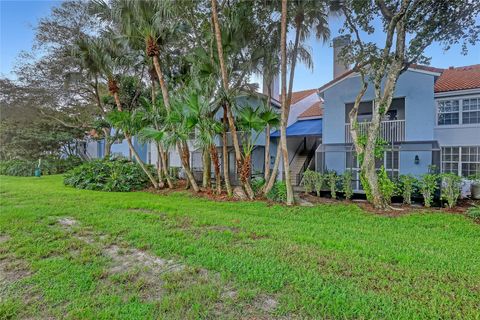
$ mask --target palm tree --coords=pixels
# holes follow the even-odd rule
[[[286,132],[286,126],[290,109],[295,71],[296,63],[300,60],[309,67],[313,66],[309,52],[301,45],[310,35],[312,29],[316,29],[316,38],[326,41],[329,37],[330,33],[328,26],[328,15],[330,7],[328,1],[304,0],[292,0],[290,7],[293,12],[293,22],[295,30],[294,42],[289,54],[289,59],[287,57],[287,50],[285,42],[285,62],[290,59],[290,72],[288,86],[288,90],[285,105],[285,110],[282,102],[282,114],[285,112],[285,122],[281,124],[280,129],[281,135],[280,144],[284,147],[277,149],[277,155],[272,174],[264,189],[265,194],[269,192],[273,186],[276,175],[278,170],[280,151],[282,152],[287,189],[287,204],[293,199],[293,189],[291,185],[288,155],[288,151],[286,148],[286,136],[284,142],[282,139],[282,130]],[[282,1],[282,11],[287,4]],[[284,89],[283,82],[282,83],[282,90]],[[284,44],[282,39],[281,45]],[[285,28],[289,28],[286,24]],[[282,92],[282,98],[283,100],[283,90]],[[282,33],[285,30],[281,29]],[[287,89],[285,83],[285,90]]]
[[[165,181],[166,181],[169,188],[173,188],[173,184],[168,171],[164,144],[165,136],[165,130],[164,132],[166,116],[165,110],[160,100],[155,100],[152,96],[152,101],[150,101],[144,97],[141,100],[142,107],[144,112],[145,121],[148,125],[141,129],[138,134],[139,138],[146,141],[154,142],[156,146],[158,159],[157,164],[157,173],[159,180],[160,185]]]
[[[190,91],[185,96],[186,104],[189,112],[187,121],[191,129],[196,131],[196,143],[203,151],[205,153],[209,155],[208,162],[213,161],[216,184],[216,190],[219,195],[221,192],[221,186],[220,165],[218,152],[215,145],[215,138],[222,132],[222,125],[212,117],[212,106],[206,99],[198,94],[198,91]],[[204,162],[204,172],[207,172],[206,168]]]
[[[190,167],[190,153],[188,147],[187,141],[192,130],[192,126],[189,118],[185,116],[186,112],[186,103],[181,93],[172,99],[171,110],[167,115],[165,123],[165,131],[167,134],[165,141],[166,146],[169,148],[176,146],[186,175],[187,175],[187,184],[188,182],[196,193],[200,190],[196,182]]]
[[[276,120],[278,123],[278,116],[273,112],[269,110],[260,113],[260,108],[254,108],[247,105],[238,112],[239,127],[247,133],[241,137],[243,137],[242,145],[243,147],[243,159],[244,157],[243,165],[241,169],[241,179],[244,180],[249,179],[251,174],[251,155],[255,145],[260,135],[267,125],[267,123],[274,124]]]
[[[221,72],[223,88],[225,95],[229,95],[229,81],[223,52],[222,35],[219,22],[217,8],[217,0],[211,0],[212,14],[212,20],[213,24],[218,56]],[[236,129],[235,122],[232,111],[230,107],[230,103],[226,102],[224,107],[225,107],[227,117],[234,147],[237,169],[241,168],[243,165],[243,161],[239,143]],[[246,194],[250,199],[254,199],[254,193],[251,187],[249,179],[243,179],[242,183],[245,189]]]
[[[294,203],[293,190],[291,182],[287,144],[286,137],[286,127],[288,119],[287,92],[286,93],[287,85],[286,81],[287,65],[286,36],[287,32],[287,0],[282,0],[281,5],[281,80],[281,104],[280,143],[280,147],[282,151],[285,175],[285,180],[287,191],[287,205],[291,205]]]

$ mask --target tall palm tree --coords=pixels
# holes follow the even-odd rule
[[[291,182],[287,144],[286,137],[286,127],[288,119],[287,92],[286,74],[287,72],[287,50],[286,45],[287,27],[287,0],[282,0],[281,5],[281,81],[281,109],[280,138],[280,147],[282,152],[285,174],[285,179],[287,191],[287,205],[292,205],[294,202],[293,190]]]
[[[212,18],[213,23],[216,42],[218,57],[219,62],[221,71],[222,81],[224,93],[227,95],[229,94],[229,82],[227,70],[227,65],[226,67],[223,51],[222,35],[220,27],[217,9],[217,0],[211,0]],[[243,164],[242,154],[240,148],[235,122],[231,108],[230,103],[225,103],[225,108],[226,112],[233,143],[235,154],[237,169],[241,168]],[[249,179],[245,179],[242,183],[246,193],[249,198],[252,199],[254,198],[254,193],[251,187]]]
[[[130,50],[121,43],[115,41],[111,33],[105,33],[102,38],[96,38],[84,39],[86,47],[90,49],[90,56],[95,60],[107,82],[109,92],[113,97],[117,108],[118,114],[114,112],[113,116],[107,115],[107,119],[111,117],[109,122],[119,127],[123,132],[131,153],[133,154],[136,160],[147,175],[155,188],[159,187],[157,182],[142,160],[133,146],[132,135],[138,128],[139,123],[137,117],[132,116],[129,112],[122,114],[123,108],[120,98],[119,91],[118,74],[124,73],[133,66],[135,66],[135,59]]]
[[[293,44],[289,52],[285,51],[286,59],[288,54],[290,62],[290,71],[285,109],[286,115],[286,121],[288,121],[288,115],[290,110],[296,63],[301,61],[309,67],[313,67],[311,56],[306,48],[301,45],[310,36],[312,29],[315,29],[315,36],[319,39],[325,41],[329,38],[330,34],[328,23],[328,14],[330,9],[337,10],[334,6],[329,6],[329,1],[307,0],[292,0],[289,7],[292,13],[291,16],[295,30],[295,35]],[[283,152],[283,148],[278,148],[277,154],[271,176],[264,189],[265,194],[269,192],[273,186],[279,166],[279,160],[280,152]],[[287,192],[293,200],[293,189],[291,186],[290,173],[285,166],[286,162],[288,168],[288,151],[286,152],[287,160],[284,152],[283,157],[284,169],[286,178]],[[282,137],[280,143],[283,144]],[[282,0],[282,9],[284,4]],[[286,139],[285,141],[285,149],[286,147]]]
[[[104,15],[110,14],[113,20],[120,28],[120,30],[133,48],[137,48],[141,47],[143,43],[147,56],[151,57],[156,71],[161,90],[165,108],[168,115],[172,110],[167,84],[162,69],[161,60],[159,59],[160,51],[170,40],[178,38],[177,20],[171,19],[174,7],[173,2],[168,0],[162,1],[134,0],[119,0],[113,3],[111,7],[103,0],[95,0],[95,7],[94,11]],[[181,156],[189,153],[186,141],[177,141],[176,146]],[[194,191],[198,191],[199,189],[192,175],[187,175]],[[182,165],[187,173],[190,170],[188,161],[182,161]],[[175,126],[170,128],[175,131]],[[185,160],[185,156],[180,158]]]

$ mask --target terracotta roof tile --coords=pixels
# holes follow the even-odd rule
[[[321,117],[323,114],[323,105],[321,101],[317,101],[297,117],[300,118],[304,118],[317,117]]]
[[[304,90],[302,91],[292,92],[292,99],[291,103],[292,105],[313,94],[317,92],[317,91],[316,87],[315,89]]]
[[[436,82],[434,90],[436,92],[446,92],[451,91],[473,89],[480,88],[480,64],[455,68],[451,67],[445,70]]]

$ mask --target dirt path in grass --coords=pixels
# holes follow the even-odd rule
[[[72,218],[66,217],[58,219],[58,224],[76,238],[89,244],[99,246],[103,255],[109,258],[111,262],[104,278],[123,276],[125,282],[134,283],[140,283],[140,295],[143,300],[157,302],[171,293],[168,289],[173,286],[177,290],[188,290],[193,287],[209,286],[215,288],[219,298],[213,303],[212,318],[257,319],[280,319],[274,315],[279,305],[277,299],[273,296],[262,294],[257,295],[253,300],[241,301],[238,293],[234,288],[232,284],[222,280],[220,274],[203,269],[192,268],[176,261],[159,257],[142,250],[119,244],[105,244],[101,241],[106,237],[81,228],[81,223]],[[109,282],[109,286],[115,284]]]

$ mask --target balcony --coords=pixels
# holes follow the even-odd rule
[[[405,140],[405,120],[391,120],[387,121],[382,121],[380,128],[380,137],[388,142],[399,142]],[[360,135],[366,135],[371,122],[358,122],[359,130]],[[351,127],[351,123],[345,123],[345,139],[346,143],[354,143],[350,133]]]

